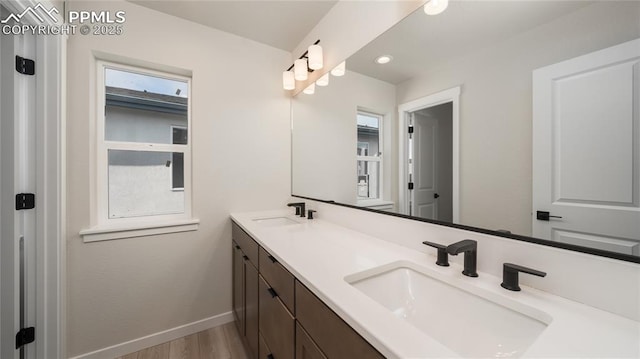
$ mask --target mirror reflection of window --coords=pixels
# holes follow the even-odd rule
[[[362,111],[358,111],[357,116],[357,194],[358,200],[371,199],[380,199],[381,195],[380,191],[382,178],[381,173],[382,164],[381,133],[380,129],[382,122],[382,116],[377,114]]]

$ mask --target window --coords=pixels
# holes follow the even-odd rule
[[[381,129],[383,116],[368,112],[358,111],[357,116],[357,196],[358,200],[373,199],[381,199],[382,178],[381,174],[382,166],[382,150]]]
[[[98,62],[97,170],[97,217],[98,226],[105,225],[109,226],[120,223],[129,225],[143,220],[146,224],[151,221],[165,222],[171,219],[189,219],[191,214],[190,205],[191,188],[190,143],[190,113],[189,109],[190,79],[182,76],[104,62]]]

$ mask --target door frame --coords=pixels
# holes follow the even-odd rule
[[[40,36],[36,35],[36,144],[36,218],[36,260],[38,267],[36,289],[36,357],[59,358],[66,357],[65,340],[65,298],[66,278],[65,203],[66,192],[64,187],[66,166],[65,134],[66,102],[66,49],[67,35]],[[6,0],[1,4],[11,12],[21,14],[28,8],[41,4],[50,9],[55,6],[48,0]],[[32,12],[27,12],[21,20],[26,23],[43,24]],[[59,25],[65,23],[62,14],[65,9],[59,9],[58,23],[43,16],[45,25]]]
[[[458,86],[442,91],[408,102],[399,105],[398,109],[399,129],[399,162],[398,171],[399,175],[398,182],[399,187],[398,196],[398,209],[405,214],[409,214],[409,200],[411,196],[407,186],[408,180],[408,174],[409,144],[407,131],[410,113],[423,109],[451,102],[452,106],[452,195],[453,223],[460,223],[459,212],[459,120],[459,101],[461,86]]]

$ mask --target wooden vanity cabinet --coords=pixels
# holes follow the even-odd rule
[[[259,272],[265,280],[275,291],[282,302],[292,314],[294,311],[294,289],[295,277],[264,249],[260,247],[259,252]]]
[[[296,359],[327,359],[327,358],[309,336],[304,329],[300,325],[298,321],[296,324]]]
[[[375,359],[384,357],[335,313],[301,283],[283,266],[234,222],[232,222],[233,254],[233,312],[239,332],[248,350],[249,358],[256,359]]]
[[[350,359],[354,358],[365,359],[374,359],[385,358],[381,354],[300,282],[296,280],[295,284],[296,310],[296,318],[302,327],[308,334],[311,339],[324,354],[327,358],[336,359]]]
[[[258,256],[258,244],[233,222],[232,227],[232,239],[233,263],[232,278],[233,310],[234,316],[239,333],[248,348],[249,357],[253,359],[257,359],[259,351],[259,315],[258,274],[257,264]],[[255,264],[247,254],[253,252]]]
[[[274,358],[281,359],[294,359],[295,355],[295,319],[289,311],[271,286],[260,276],[259,290],[260,304],[259,323],[260,333]]]
[[[232,292],[233,312],[235,323],[240,334],[244,337],[245,331],[245,302],[244,293],[245,283],[244,266],[245,268],[244,259],[244,255],[239,245],[234,241],[232,241],[232,249],[233,253],[232,260]]]

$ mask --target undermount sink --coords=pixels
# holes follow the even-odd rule
[[[268,218],[257,218],[252,220],[256,222],[263,226],[272,227],[280,226],[295,225],[300,223],[287,217],[270,217]]]
[[[520,357],[552,321],[548,314],[514,300],[481,289],[465,283],[456,283],[450,284],[437,279],[436,275],[429,275],[426,268],[422,268],[410,262],[396,262],[348,276],[344,280],[389,310],[396,316],[404,320],[458,354],[465,357]]]

